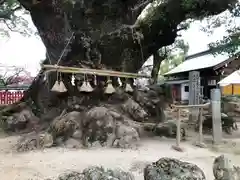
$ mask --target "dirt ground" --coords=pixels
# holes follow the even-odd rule
[[[220,154],[223,149],[226,153],[225,148],[219,148],[216,153],[216,149],[210,148],[203,149],[193,146],[190,141],[184,142],[181,144],[184,149],[184,152],[178,152],[170,148],[176,141],[163,138],[150,138],[141,140],[138,148],[125,150],[119,149],[104,148],[86,149],[75,150],[63,148],[54,148],[23,153],[16,153],[12,152],[11,147],[17,141],[18,137],[5,137],[0,139],[0,174],[1,180],[41,180],[57,176],[61,173],[70,170],[75,170],[80,171],[89,166],[94,165],[101,165],[108,168],[120,168],[127,171],[131,171],[135,176],[135,180],[143,180],[143,169],[147,164],[157,160],[162,157],[172,157],[197,164],[205,173],[207,179],[211,180],[213,179],[212,168],[213,159]],[[230,154],[234,163],[240,162],[240,155],[231,151]],[[221,145],[233,150],[229,143]],[[233,146],[240,149],[240,145],[238,143]],[[228,139],[227,142],[231,142]]]

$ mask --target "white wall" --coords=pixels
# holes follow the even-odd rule
[[[189,96],[189,91],[188,92],[185,92],[185,86],[188,86],[190,85],[188,83],[184,83],[182,84],[181,85],[181,100],[183,101],[188,100]],[[189,90],[189,86],[188,88],[188,90]]]

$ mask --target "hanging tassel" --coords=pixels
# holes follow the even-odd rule
[[[80,87],[78,85],[78,90],[81,92],[87,92],[86,82],[84,80],[82,84]]]
[[[72,86],[75,86],[75,78],[74,74],[72,74],[71,81]]]
[[[118,78],[118,82],[121,87],[123,83],[121,81],[119,77]]]
[[[51,90],[51,91],[58,92],[59,92],[60,87],[58,86],[60,85],[59,82],[59,75],[57,71],[57,78]]]
[[[94,77],[94,85],[97,86],[97,78],[95,74]]]
[[[66,86],[64,84],[62,80],[62,77],[60,73],[60,77],[59,88],[59,92],[64,93],[62,92],[67,92]]]
[[[59,86],[59,92],[64,93],[62,92],[67,92],[67,90],[63,82],[64,81],[60,81]]]
[[[44,82],[47,80],[47,76],[45,72],[43,79],[43,83]]]
[[[135,87],[137,84],[137,80],[135,78],[133,84]]]
[[[112,82],[108,76],[107,87],[105,89],[104,93],[107,94],[112,94],[116,91],[112,84]]]
[[[126,81],[125,93],[126,92],[133,92],[133,90],[130,84]]]
[[[56,81],[51,90],[51,91],[58,92],[59,90],[59,83],[60,82]]]
[[[91,86],[89,82],[84,81],[81,87],[78,87],[78,90],[81,92],[92,92],[94,90]]]
[[[78,90],[81,92],[92,92],[94,90],[88,81],[86,81],[85,76],[84,74],[84,79],[83,83],[81,87],[78,87]]]
[[[88,80],[86,83],[86,86],[88,91],[86,92],[92,92],[94,90]]]

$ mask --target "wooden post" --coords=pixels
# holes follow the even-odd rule
[[[199,135],[198,140],[194,142],[195,145],[201,147],[206,147],[206,146],[203,142],[203,135],[202,131],[203,123],[203,109],[204,107],[208,107],[210,105],[209,101],[208,103],[195,105],[173,105],[171,106],[177,109],[177,115],[176,124],[177,128],[176,139],[176,145],[172,146],[173,148],[174,149],[178,151],[182,151],[184,150],[180,147],[181,133],[181,123],[180,114],[180,110],[183,109],[188,108],[186,109],[194,108],[199,110],[200,109],[199,124]]]
[[[203,125],[203,107],[200,107],[199,110],[199,122],[198,120],[199,124],[199,137],[197,138],[199,138],[195,145],[202,148],[206,148],[206,146],[203,141],[203,131],[202,133]]]
[[[180,108],[178,108],[177,111],[177,117],[176,122],[177,120],[176,124],[177,128],[176,133],[176,145],[174,146],[172,146],[172,148],[178,151],[182,151],[181,152],[184,150],[180,147],[181,135],[181,125],[180,112]]]
[[[181,133],[180,135],[181,131],[181,127],[180,116],[180,109],[178,109],[177,114],[177,125],[176,140],[176,146],[179,147],[180,147]]]
[[[203,119],[202,114],[203,108],[200,108],[199,117],[199,143],[202,143],[203,141],[203,133],[202,133]]]
[[[213,126],[212,124],[213,130],[213,142],[214,144],[218,144],[221,143],[222,139],[222,130],[221,113],[221,94],[220,89],[212,89],[211,92],[211,97],[212,115],[212,120]]]

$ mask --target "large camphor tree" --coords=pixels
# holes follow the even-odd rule
[[[13,0],[1,0],[0,16],[1,20],[5,21],[15,17],[17,19],[14,15],[14,11],[23,7],[30,12],[31,17],[46,48],[52,65],[57,62],[72,33],[74,33],[74,37],[59,65],[68,65],[81,67],[102,68],[128,72],[137,72],[151,55],[156,53],[161,48],[174,43],[177,36],[178,31],[183,29],[179,25],[188,19],[201,19],[209,16],[216,15],[228,9],[233,11],[236,15],[238,0],[219,1],[213,0],[161,0],[151,1],[135,0],[131,1],[125,0],[117,1],[115,0],[107,1],[62,0],[54,0],[50,1],[42,0],[19,0],[18,3]],[[30,96],[38,97],[36,93],[40,93],[39,88],[40,76],[37,81],[35,81],[38,91],[34,91]],[[49,64],[49,61],[44,62]]]
[[[187,27],[181,24],[189,20],[197,20],[216,15],[224,11],[229,10],[233,16],[239,16],[239,4],[238,0],[137,0],[17,0],[0,0],[0,20],[5,23],[9,20],[19,20],[13,11],[23,8],[29,12],[40,37],[46,48],[48,57],[43,64],[56,64],[63,50],[71,36],[74,33],[73,37],[69,45],[60,62],[60,65],[83,67],[99,69],[105,69],[137,73],[148,58],[154,54],[154,73],[151,74],[156,78],[161,62],[166,58],[159,55],[158,50],[174,43],[179,31]],[[67,86],[68,92],[60,96],[53,93],[50,90],[56,79],[56,73],[53,73],[46,82],[41,71],[23,99],[42,114],[46,114],[54,107],[62,110],[71,107],[76,100],[68,100],[77,95],[81,100],[77,100],[78,107],[87,108],[97,106],[105,106],[102,104],[109,104],[110,99],[116,102],[120,100],[124,99],[123,103],[126,111],[132,119],[140,121],[144,113],[137,107],[143,107],[146,111],[148,115],[158,115],[162,112],[159,101],[155,101],[158,97],[156,96],[152,97],[147,93],[133,94],[133,96],[121,94],[117,99],[114,95],[107,98],[95,93],[85,94],[80,94],[70,83],[70,76],[63,75],[65,85]],[[239,43],[239,35],[232,38],[226,38],[224,42],[218,42],[217,44],[233,42],[233,38],[237,39],[235,43]],[[129,106],[124,103],[133,97],[135,102]],[[239,32],[239,27],[235,26],[234,33]],[[113,85],[118,84],[113,78]]]

